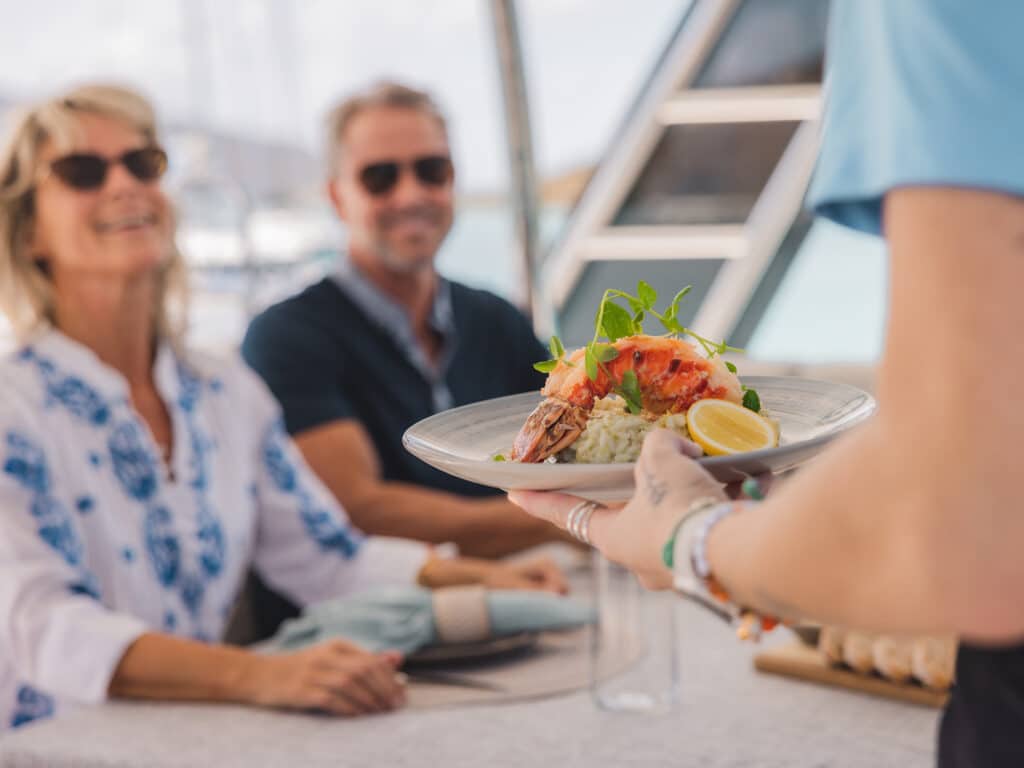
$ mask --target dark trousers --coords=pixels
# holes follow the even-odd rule
[[[938,768],[1024,768],[1024,646],[1009,648],[984,648],[961,644],[956,662],[956,681],[949,704],[943,716],[939,733]]]

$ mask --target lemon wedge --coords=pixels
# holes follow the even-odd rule
[[[722,399],[703,399],[691,406],[687,412],[687,426],[691,439],[699,445],[707,455],[716,456],[733,454],[774,447],[778,444],[778,434],[772,423],[758,414],[740,405]]]

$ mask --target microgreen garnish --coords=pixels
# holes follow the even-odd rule
[[[744,387],[742,403],[744,407],[757,413],[761,412],[761,405],[758,393],[752,389]]]
[[[584,364],[588,377],[597,382],[599,372],[604,372],[613,383],[612,391],[622,397],[631,413],[640,413],[642,406],[642,399],[636,374],[632,369],[627,369],[617,383],[604,364],[618,358],[618,350],[612,345],[621,338],[642,334],[644,317],[651,316],[658,320],[672,338],[686,336],[693,338],[702,348],[709,359],[730,351],[739,353],[743,350],[728,346],[724,341],[717,343],[703,337],[681,324],[678,318],[680,304],[693,287],[687,286],[678,292],[664,312],[658,312],[655,307],[658,296],[657,291],[645,281],[639,281],[635,296],[616,289],[605,290],[594,320],[595,331],[593,339],[584,347]],[[549,347],[553,358],[533,364],[536,370],[550,374],[563,360],[567,365],[564,348],[558,336],[552,336]],[[743,405],[752,410],[760,412],[760,398],[754,390],[744,387]],[[737,370],[733,363],[725,362],[727,369],[735,374]],[[624,301],[628,308],[616,302]]]
[[[506,458],[503,454],[499,453],[497,454],[496,454],[492,457],[492,461],[497,462],[505,462]]]

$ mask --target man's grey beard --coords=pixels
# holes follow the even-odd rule
[[[390,249],[385,240],[381,238],[375,244],[375,250],[383,266],[392,273],[405,275],[412,274],[424,269],[432,269],[437,253],[436,249],[430,253],[417,254],[412,258],[404,258]],[[380,224],[385,231],[403,218],[417,218],[426,219],[436,224],[440,224],[444,217],[444,210],[434,205],[414,205],[399,211],[390,212],[382,216]],[[441,242],[448,236],[446,232]]]
[[[425,269],[432,269],[435,262],[436,252],[428,254],[417,254],[414,258],[403,257],[393,251],[383,243],[378,243],[375,249],[377,255],[382,265],[391,273],[405,275],[411,275]]]

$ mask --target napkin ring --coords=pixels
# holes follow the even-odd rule
[[[595,510],[603,505],[593,501],[584,500],[575,505],[570,511],[568,515],[566,528],[573,537],[585,544],[591,545],[589,534],[590,521]]]
[[[483,641],[492,635],[487,598],[487,589],[481,585],[464,585],[434,590],[432,594],[432,604],[435,628],[440,642],[446,644],[472,643]]]

